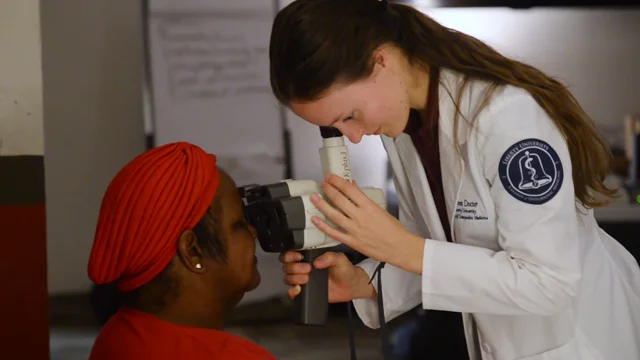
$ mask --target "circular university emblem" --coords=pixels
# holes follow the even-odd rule
[[[499,176],[505,190],[518,200],[528,204],[537,205],[544,204],[553,198],[560,190],[563,180],[563,170],[561,161],[555,150],[547,143],[541,140],[532,138],[519,141],[508,148],[501,157],[499,167]]]

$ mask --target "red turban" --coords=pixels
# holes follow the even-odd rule
[[[177,240],[182,232],[195,226],[210,206],[217,190],[220,176],[215,155],[205,153],[200,147],[184,142],[179,142],[161,146],[141,154],[123,168],[110,183],[102,202],[94,241],[88,265],[88,277],[97,284],[115,283],[121,291],[129,291],[138,288],[156,277],[171,261],[177,250]]]

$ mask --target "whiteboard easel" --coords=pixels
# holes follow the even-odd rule
[[[218,156],[218,165],[229,173],[239,186],[250,183],[269,183],[281,180],[286,171],[283,137],[283,111],[271,91],[269,80],[269,65],[268,50],[271,28],[276,9],[270,1],[236,0],[223,3],[203,0],[148,0],[146,27],[151,105],[148,112],[153,114],[152,124],[146,126],[148,132],[152,132],[155,146],[177,141],[191,142]],[[281,267],[277,254],[267,254],[257,247],[262,283],[259,288],[247,294],[242,302],[246,303],[286,294],[286,287],[282,281]]]

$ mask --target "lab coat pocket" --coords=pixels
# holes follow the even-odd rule
[[[599,356],[579,330],[573,339],[561,346],[545,352],[530,356],[519,358],[516,360],[605,360],[603,357]]]

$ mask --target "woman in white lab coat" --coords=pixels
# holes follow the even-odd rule
[[[343,254],[329,253],[316,260],[313,266],[330,269],[330,302],[353,301],[358,314],[368,327],[379,327],[376,303],[377,282],[369,282],[379,261],[388,263],[381,272],[385,319],[391,319],[422,303],[423,308],[462,314],[469,359],[640,360],[640,271],[637,262],[623,247],[599,228],[592,211],[613,193],[602,182],[609,170],[609,151],[592,122],[564,85],[534,68],[503,56],[475,38],[446,28],[410,7],[376,0],[297,0],[279,12],[274,22],[270,50],[272,88],[277,98],[303,119],[315,125],[336,127],[355,144],[365,135],[380,134],[392,165],[400,204],[399,221],[369,200],[356,186],[335,177],[328,178],[322,188],[336,208],[316,196],[314,204],[343,230],[336,230],[317,218],[315,224],[330,236],[371,258],[354,267]],[[281,255],[290,296],[295,296],[308,278],[309,264],[300,263],[299,253],[290,252]]]

